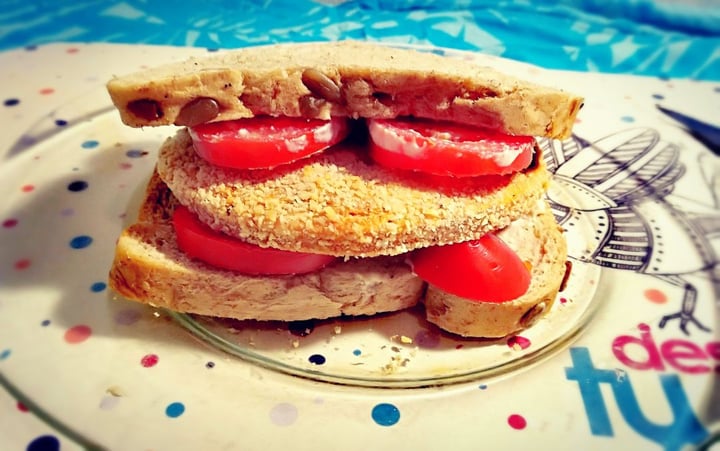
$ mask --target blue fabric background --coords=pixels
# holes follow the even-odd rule
[[[59,41],[162,44],[216,48],[231,48],[276,42],[346,39],[350,38],[426,44],[464,49],[474,49],[551,68],[714,80],[720,80],[720,0],[567,0],[461,0],[447,1],[415,0],[394,1],[386,0],[335,1],[285,0],[247,1],[219,0],[191,1],[128,0],[120,1],[90,0],[49,0],[31,1],[0,1],[0,50]]]

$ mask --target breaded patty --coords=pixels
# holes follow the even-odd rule
[[[345,256],[397,255],[418,248],[466,241],[506,226],[513,220],[533,210],[547,188],[549,174],[540,157],[534,168],[508,176],[494,176],[457,179],[388,169],[369,162],[361,145],[342,144],[308,158],[271,170],[239,170],[213,166],[197,155],[186,130],[181,130],[161,146],[157,168],[160,176],[180,202],[198,215],[200,219],[214,229],[258,245],[286,250]]]

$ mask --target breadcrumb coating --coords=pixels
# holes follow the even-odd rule
[[[540,157],[538,166],[512,175],[455,179],[387,169],[368,162],[363,148],[346,143],[294,163],[270,170],[238,170],[213,166],[195,154],[189,134],[183,129],[163,144],[159,154],[157,172],[180,202],[195,212],[204,223],[223,233],[266,247],[347,257],[363,257],[401,254],[417,248],[466,241],[506,226],[515,219],[532,211],[546,190],[550,176]]]

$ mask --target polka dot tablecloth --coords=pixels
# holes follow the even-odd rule
[[[720,338],[717,331],[720,160],[676,123],[656,110],[659,103],[711,121],[720,116],[720,84],[698,81],[552,71],[478,54],[434,50],[495,65],[509,72],[583,94],[587,98],[571,140],[542,143],[547,163],[555,174],[548,198],[568,237],[576,287],[562,294],[544,324],[503,340],[484,342],[446,337],[412,315],[353,321],[254,326],[182,318],[119,298],[107,288],[107,274],[117,236],[132,217],[162,141],[173,131],[161,128],[127,129],[111,107],[103,85],[111,76],[159,63],[207,53],[206,49],[105,44],[51,44],[0,53],[0,118],[3,122],[0,223],[0,429],[2,449],[69,450],[95,446],[108,449],[380,449],[524,449],[531,445],[540,449],[681,449],[702,444],[717,450],[720,430]],[[192,327],[207,331],[251,353],[240,355]],[[437,383],[411,383],[432,373]],[[504,369],[492,371],[490,361],[500,362]],[[444,379],[469,369],[470,375]]]

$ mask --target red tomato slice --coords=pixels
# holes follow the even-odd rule
[[[514,251],[507,246],[501,239],[492,233],[488,233],[479,239],[467,242],[443,246],[434,246],[414,251],[409,258],[414,273],[427,282],[446,292],[468,299],[486,302],[503,302],[513,300],[526,292],[530,286],[531,275],[529,270]]]
[[[388,120],[369,120],[368,125],[371,142],[370,154],[376,162],[387,167],[425,172],[430,174],[460,177],[509,174],[527,168],[531,162],[535,142],[533,136],[517,136],[451,123],[408,118]]]
[[[330,121],[283,117],[257,117],[253,118],[203,124],[189,128],[196,153],[212,164],[219,166],[242,169],[270,168],[294,161],[325,149],[344,139],[350,131],[349,119],[342,117],[334,117]]]
[[[173,216],[173,224],[176,234],[179,248],[189,256],[197,259],[216,267],[252,275],[282,275],[301,274],[315,271],[321,269],[336,258],[332,256],[286,251],[269,248],[265,248],[236,239],[215,231],[200,221],[187,207],[177,206]]]

